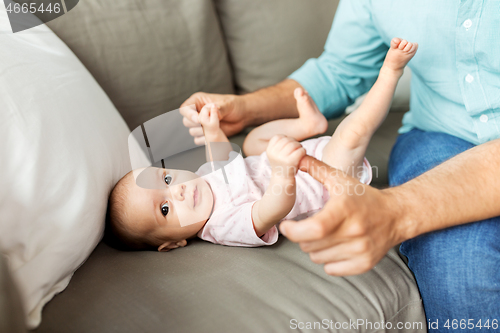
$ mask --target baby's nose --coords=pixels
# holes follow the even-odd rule
[[[180,201],[184,200],[185,192],[185,188],[186,188],[185,184],[181,184],[174,186],[173,192],[174,200]]]

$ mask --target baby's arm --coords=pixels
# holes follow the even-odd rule
[[[219,120],[218,107],[214,104],[206,104],[199,113],[199,120],[204,132],[206,146],[207,162],[216,161],[225,161],[229,159],[229,153],[233,150],[227,137],[221,129],[220,127]]]
[[[272,171],[270,183],[263,197],[254,204],[252,210],[252,218],[256,234],[260,237],[286,216],[294,206],[296,197],[296,185],[295,178],[300,160],[305,156],[306,152],[300,143],[293,139],[282,135],[276,135],[270,140],[266,151],[271,165]]]
[[[228,138],[220,128],[218,110],[220,109],[214,104],[208,104],[203,107],[198,116],[199,117],[199,121],[202,126],[205,138],[207,142],[229,142]]]

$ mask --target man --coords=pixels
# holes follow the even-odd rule
[[[347,189],[357,182],[346,175],[339,175],[312,158],[303,158],[300,167],[322,182],[345,189],[341,195],[334,194],[323,210],[311,218],[298,222],[282,222],[280,229],[291,240],[300,244],[302,250],[309,253],[312,261],[322,264],[329,275],[352,275],[369,271],[391,247],[402,242],[400,250],[409,260],[409,266],[415,274],[428,320],[439,321],[439,332],[465,328],[452,326],[453,322],[466,323],[467,330],[497,331],[500,319],[500,157],[500,36],[499,2],[492,0],[464,0],[458,1],[342,0],[323,53],[318,59],[311,59],[284,81],[274,86],[243,96],[196,93],[183,104],[196,104],[198,110],[209,101],[221,106],[222,128],[229,136],[247,127],[275,119],[298,117],[292,92],[298,86],[307,90],[321,111],[328,117],[338,116],[357,97],[367,91],[376,79],[391,38],[398,37],[420,43],[419,51],[409,65],[412,70],[411,103],[389,161],[389,189],[379,190],[366,186],[364,194],[358,196]],[[203,142],[203,132],[190,113],[186,115],[185,122],[198,144]]]

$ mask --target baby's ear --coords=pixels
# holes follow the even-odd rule
[[[159,252],[166,252],[172,249],[173,249],[186,246],[187,245],[187,241],[185,240],[182,240],[178,241],[168,241],[159,246],[158,249]]]

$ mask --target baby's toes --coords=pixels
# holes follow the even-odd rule
[[[401,39],[396,37],[392,39],[391,42],[391,48],[397,48],[401,42]]]
[[[305,91],[301,88],[296,88],[294,91],[294,96],[297,102],[301,102],[302,103],[307,101],[308,97]]]
[[[402,40],[398,47],[401,51],[402,50],[405,48],[408,43],[408,41],[404,40]]]
[[[418,47],[418,43],[412,43],[413,45],[410,51],[409,51],[410,53],[415,52],[417,51]]]
[[[409,42],[408,42],[404,49],[403,50],[403,51],[407,52],[411,52],[410,51],[413,47],[413,43]]]

